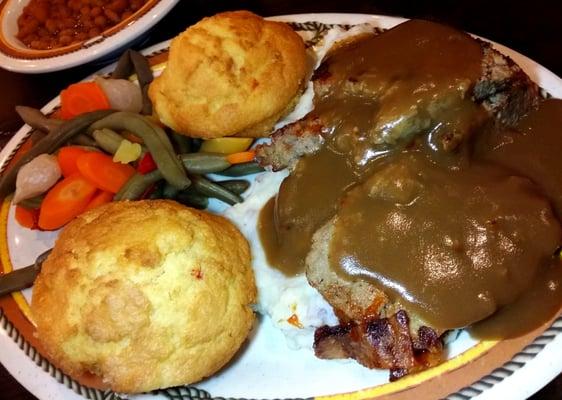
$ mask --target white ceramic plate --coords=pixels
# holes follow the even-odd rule
[[[148,0],[146,5],[131,17],[116,26],[104,32],[99,36],[90,39],[76,46],[69,46],[56,51],[36,51],[26,48],[15,36],[18,30],[17,20],[23,9],[31,0],[4,0],[0,5],[0,67],[12,71],[26,73],[41,73],[61,70],[80,65],[113,53],[119,53],[125,48],[142,38],[144,34],[167,14],[176,5],[179,0]]]
[[[329,361],[316,359],[310,349],[291,350],[279,330],[275,329],[269,317],[261,318],[248,344],[228,367],[216,376],[199,383],[193,388],[178,389],[140,396],[183,399],[197,399],[209,396],[243,398],[300,398],[326,396],[349,399],[375,398],[381,396],[391,400],[444,398],[458,400],[477,399],[525,399],[562,372],[562,316],[523,337],[510,340],[477,342],[464,332],[448,346],[448,361],[432,369],[389,383],[387,371],[368,370],[354,362]],[[0,305],[4,310],[4,315],[0,315],[0,361],[20,383],[40,399],[100,399],[110,395],[84,386],[67,377],[50,364],[33,346],[32,328],[25,318],[26,302],[30,295],[29,289],[10,298],[0,299]],[[5,200],[0,211],[0,257],[5,271],[10,264],[17,268],[31,263],[38,254],[52,245],[57,234],[22,229],[13,221],[13,208]],[[389,28],[405,20],[391,17],[348,14],[308,14],[278,17],[274,19],[287,21],[308,40],[313,41],[327,37],[337,30],[342,34],[353,25],[368,23],[383,29]],[[503,46],[495,45],[500,51],[513,58],[542,87],[555,97],[562,97],[562,80],[546,69],[529,59]],[[23,127],[0,153],[2,170],[28,135],[29,128]],[[169,41],[147,49],[144,53],[150,57],[160,54],[167,48]],[[55,98],[42,111],[49,112],[59,103]]]

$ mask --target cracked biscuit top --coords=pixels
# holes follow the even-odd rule
[[[267,136],[276,122],[296,104],[295,99],[300,93],[305,83],[309,66],[304,44],[300,36],[284,23],[269,21],[247,11],[224,12],[204,19],[186,30],[172,41],[166,70],[151,85],[149,91],[158,118],[165,124],[179,132],[192,137],[211,138],[240,134],[250,136]]]
[[[37,329],[37,336],[52,361],[66,373],[78,379],[88,372],[98,376],[114,391],[132,393],[191,383],[213,374],[229,361],[246,338],[253,324],[254,316],[250,306],[255,301],[256,291],[247,241],[233,225],[222,217],[185,207],[171,201],[110,202],[78,217],[64,228],[35,283],[32,301],[32,310]]]

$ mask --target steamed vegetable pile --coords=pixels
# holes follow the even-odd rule
[[[153,76],[147,61],[140,53],[129,50],[123,54],[110,78],[96,77],[94,81],[74,84],[61,92],[61,107],[52,117],[47,117],[38,110],[19,106],[15,108],[23,120],[35,130],[24,146],[30,147],[0,179],[0,196],[5,196],[15,191],[12,202],[16,205],[16,220],[23,226],[34,229],[53,230],[61,227],[85,211],[110,201],[164,198],[173,199],[189,206],[206,209],[210,197],[231,204],[242,202],[241,194],[249,187],[249,182],[242,179],[214,181],[205,175],[210,174],[238,177],[258,172],[262,170],[254,161],[254,152],[249,149],[253,139],[237,138],[223,138],[204,141],[189,138],[168,130],[152,117],[152,106],[146,93]],[[128,78],[135,72],[139,85]]]

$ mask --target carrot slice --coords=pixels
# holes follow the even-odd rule
[[[30,209],[17,205],[16,204],[15,213],[15,218],[18,223],[23,227],[31,229],[36,229],[38,221],[39,211],[38,209]]]
[[[60,181],[53,187],[49,191],[42,202],[39,214],[38,226],[42,229],[47,230],[54,230],[61,227],[83,212],[94,195],[96,191],[96,187],[87,179],[78,174],[74,174]]]
[[[95,208],[99,206],[110,202],[113,200],[114,194],[110,192],[104,191],[100,191],[99,193],[95,194],[91,201],[88,204],[85,209],[85,211]]]
[[[91,111],[106,109],[110,109],[110,104],[107,97],[99,85],[94,82],[80,82],[69,86],[61,92],[61,110],[60,114],[63,119],[70,119],[78,115]]]
[[[67,177],[74,174],[78,172],[77,161],[78,157],[84,154],[88,153],[88,151],[80,147],[76,146],[67,146],[60,149],[57,155],[57,160],[63,176]]]
[[[231,163],[232,164],[237,164],[249,162],[253,161],[255,157],[255,151],[246,151],[242,152],[239,152],[230,154],[226,156],[227,161]]]
[[[127,164],[115,163],[109,155],[96,152],[89,152],[78,157],[77,162],[78,169],[82,175],[99,189],[113,193],[117,193],[120,189],[130,178],[135,172],[134,168]]]

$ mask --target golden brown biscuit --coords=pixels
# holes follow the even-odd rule
[[[50,358],[65,372],[74,377],[90,372],[99,376],[113,391],[133,393],[194,382],[213,374],[229,361],[248,335],[255,318],[250,306],[255,301],[256,291],[247,241],[232,223],[221,217],[185,207],[171,201],[141,201],[137,202],[114,202],[86,213],[66,225],[35,283],[31,307],[37,327],[37,335]]]
[[[193,137],[212,138],[233,135],[246,130],[250,136],[267,136],[277,120],[289,111],[288,107],[303,88],[309,65],[303,40],[285,23],[269,21],[247,11],[221,13],[202,20],[175,38],[171,44],[167,67],[160,76],[150,85],[149,94],[154,106],[154,111],[162,122],[179,132]]]

